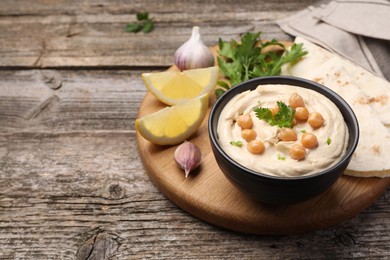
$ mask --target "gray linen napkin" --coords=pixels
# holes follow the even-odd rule
[[[390,40],[390,21],[389,17],[390,13],[390,1],[376,0],[367,1],[367,0],[340,0],[336,1],[332,1],[322,7],[321,13],[323,14],[317,18],[327,23],[346,31],[359,35],[381,39]]]
[[[303,37],[329,50],[337,53],[347,58],[380,76],[390,79],[390,20],[388,16],[390,15],[390,1],[382,0],[338,0],[336,1],[322,1],[315,5],[310,6],[290,17],[277,21],[280,28],[291,35]]]

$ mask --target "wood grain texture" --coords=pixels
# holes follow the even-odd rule
[[[264,38],[291,39],[274,24],[274,19],[287,16],[317,1],[311,0],[299,0],[239,1],[150,1],[100,0],[94,1],[2,0],[0,4],[0,259],[281,259],[390,258],[390,188],[373,204],[353,218],[328,228],[300,235],[280,236],[256,236],[231,231],[208,224],[178,208],[159,191],[148,177],[137,150],[134,122],[146,91],[140,78],[140,72],[164,69],[172,64],[172,53],[189,35],[192,25],[200,25],[205,42],[213,46],[219,37],[226,39],[237,38],[239,34],[251,30],[263,30]],[[125,24],[134,20],[137,11],[148,11],[156,21],[156,29],[149,35],[124,33]]]
[[[49,1],[36,1],[20,0],[17,5],[11,0],[0,1],[0,67],[8,66],[21,67],[39,67],[43,68],[60,67],[91,67],[95,66],[116,67],[157,66],[171,66],[174,52],[190,36],[192,27],[196,25],[200,26],[203,39],[208,46],[216,45],[218,38],[227,39],[236,38],[241,33],[249,31],[263,31],[265,39],[278,38],[283,41],[291,38],[282,32],[279,27],[274,24],[274,20],[282,18],[315,2],[311,0],[300,1],[296,0],[288,1],[271,0],[254,3],[248,0],[240,1],[193,1],[189,3],[181,1],[150,1],[146,4],[142,1],[81,1],[75,0],[63,2]],[[134,34],[125,32],[126,23],[136,21],[135,14],[140,11],[148,11],[155,22],[155,30],[149,34],[138,33]]]
[[[7,259],[173,259],[231,259],[244,258],[276,259],[297,258],[302,259],[325,258],[390,258],[390,203],[389,190],[367,209],[350,219],[328,228],[300,235],[280,236],[260,236],[238,233],[211,225],[189,214],[177,207],[154,186],[143,166],[137,150],[134,120],[146,92],[139,75],[140,71],[94,70],[62,70],[54,71],[56,75],[61,75],[62,85],[57,91],[46,86],[40,70],[1,70],[0,92],[2,98],[0,108],[0,259]],[[52,91],[58,98],[30,120],[24,118],[43,101],[47,99],[47,91]]]

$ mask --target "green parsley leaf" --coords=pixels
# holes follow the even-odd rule
[[[284,102],[278,101],[277,104],[279,108],[279,110],[275,115],[273,118],[272,113],[269,108],[265,108],[259,107],[253,109],[257,118],[263,120],[272,126],[276,125],[280,128],[284,127],[291,128],[293,127],[293,120],[295,116],[295,110],[290,106],[285,104]]]
[[[138,21],[147,20],[149,19],[149,13],[147,12],[138,12],[136,15]]]
[[[285,160],[286,158],[285,157],[280,155],[279,153],[277,158],[279,159],[277,160]]]
[[[218,98],[224,94],[226,92],[222,89],[216,89],[215,92],[215,94],[217,97]]]
[[[242,141],[231,141],[230,144],[234,146],[241,147],[242,147],[243,144]]]
[[[142,29],[142,25],[137,23],[129,23],[128,25],[127,23],[126,30],[127,32],[131,32],[134,33],[138,32]]]
[[[230,88],[229,84],[223,81],[218,81],[217,84],[223,88],[228,89]]]
[[[285,104],[284,102],[278,101],[277,104],[279,108],[279,110],[275,115],[275,119],[276,123],[280,128],[285,127],[292,128],[293,126],[293,120],[295,116],[295,110],[290,106]]]
[[[231,60],[234,59],[235,48],[238,44],[237,42],[233,40],[229,43],[224,41],[221,39],[220,38],[218,43],[219,47],[219,53],[221,57],[224,57]]]
[[[303,133],[307,133],[305,129],[304,129],[299,132]]]
[[[149,18],[149,13],[145,12],[138,12],[136,15],[138,22],[126,24],[126,31],[129,32],[136,33],[142,30],[144,33],[148,33],[152,31],[154,28],[154,22],[153,20]]]
[[[303,44],[293,44],[288,51],[283,44],[275,40],[269,41],[262,43],[260,39],[261,32],[255,33],[249,33],[249,32],[242,35],[239,43],[234,40],[227,42],[220,39],[218,43],[219,47],[217,61],[223,76],[230,81],[230,86],[234,87],[236,85],[242,82],[256,77],[280,75],[282,66],[287,63],[295,63],[302,57],[308,53],[303,50]],[[264,48],[270,46],[276,46],[280,47],[282,51],[278,52],[272,51],[268,51],[264,52]]]
[[[143,32],[146,33],[147,33],[151,32],[154,28],[154,24],[152,20],[147,20],[144,24],[143,28]]]
[[[256,117],[267,122],[267,123],[271,125],[275,125],[275,119],[273,118],[271,110],[269,108],[265,108],[259,107],[258,108],[254,108],[254,110]]]
[[[330,139],[332,138],[328,137],[326,142],[329,146],[330,145],[332,140]]]

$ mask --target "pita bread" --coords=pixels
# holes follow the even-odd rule
[[[282,74],[296,76],[305,78],[313,72],[313,70],[320,70],[320,67],[323,66],[324,62],[332,59],[334,64],[341,64],[344,68],[346,72],[360,90],[361,90],[366,94],[367,98],[366,102],[373,107],[383,124],[390,125],[390,83],[384,79],[373,74],[367,70],[346,59],[345,59],[338,55],[330,52],[298,36],[295,41],[297,43],[303,43],[304,47],[309,53],[300,61],[295,64],[290,64],[282,68]]]
[[[304,48],[310,52],[306,58],[294,65],[286,66],[283,70],[282,74],[296,76],[306,78],[317,82],[328,87],[340,95],[351,107],[354,111],[358,119],[360,128],[360,136],[359,143],[345,174],[347,175],[363,177],[390,177],[390,156],[386,151],[390,146],[390,132],[384,122],[390,123],[390,107],[389,103],[390,91],[389,83],[373,75],[367,71],[344,59],[323,49],[303,40],[299,39],[300,42],[304,41]],[[383,103],[375,101],[381,95],[386,97]],[[375,85],[372,92],[370,88]],[[385,112],[387,106],[387,115]]]

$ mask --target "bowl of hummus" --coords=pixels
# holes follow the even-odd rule
[[[348,104],[337,94],[324,86],[302,78],[282,76],[258,78],[245,82],[230,89],[216,101],[211,110],[208,125],[211,146],[218,165],[229,181],[239,189],[260,202],[271,204],[286,204],[299,202],[310,199],[327,190],[343,173],[350,161],[359,139],[359,127],[355,114]]]

